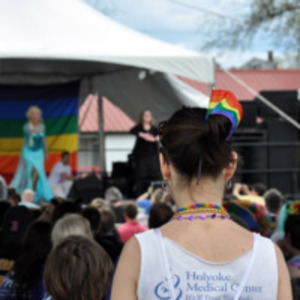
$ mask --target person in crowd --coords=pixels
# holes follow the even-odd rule
[[[277,225],[277,218],[280,212],[280,210],[282,206],[284,203],[284,198],[281,192],[278,190],[274,188],[270,189],[264,194],[264,197],[266,205],[266,209],[268,214],[271,218],[274,223],[275,228]]]
[[[288,267],[291,277],[296,277],[300,278],[300,215],[298,214],[292,214],[287,217],[285,224],[285,234],[284,236],[285,248],[288,252],[288,262],[287,260]]]
[[[70,236],[64,240],[53,249],[47,260],[44,278],[44,285],[46,290],[51,296],[52,300],[64,300],[68,299],[77,300],[103,300],[108,290],[112,274],[113,269],[111,261],[106,252],[94,240],[81,236]]]
[[[20,201],[21,203],[21,199],[19,194],[17,194],[15,189],[11,187],[9,187],[8,190],[8,200],[12,206],[17,206]]]
[[[146,215],[149,215],[152,205],[159,203],[165,203],[169,205],[169,206],[173,206],[173,203],[171,195],[169,190],[168,187],[161,187],[157,188],[153,191],[152,185],[151,187],[150,185],[147,192],[141,195],[137,200],[138,207],[144,209]]]
[[[4,200],[4,201],[8,199],[8,189],[6,181],[2,175],[0,175],[0,201],[3,200]]]
[[[19,256],[24,235],[29,225],[34,221],[34,217],[32,212],[27,208],[23,206],[18,206],[14,207],[11,207],[5,214],[0,233],[0,284],[7,273],[13,266],[14,262]]]
[[[88,204],[95,198],[100,197],[103,193],[103,183],[100,179],[96,171],[93,171],[83,178],[76,179],[73,184],[69,193],[68,198],[74,199],[75,200],[83,204]]]
[[[158,153],[158,129],[154,125],[154,119],[151,111],[147,110],[141,112],[139,120],[137,125],[130,130],[130,133],[135,135],[137,137],[135,145],[133,151],[133,155],[136,166],[135,171],[135,178],[138,180],[146,180],[146,187],[148,186],[151,180],[159,180],[161,177],[157,153]],[[139,195],[144,190],[144,186],[142,191],[138,191]]]
[[[91,206],[88,206],[84,208],[81,213],[83,217],[87,219],[89,221],[90,227],[94,236],[98,234],[100,232],[101,224],[101,215],[99,211],[95,208]]]
[[[23,129],[25,137],[22,152],[17,170],[10,186],[16,189],[19,194],[23,193],[24,189],[36,190],[36,200],[43,200],[50,201],[53,197],[52,191],[48,182],[44,167],[45,156],[47,155],[47,150],[45,136],[45,126],[42,120],[42,111],[36,106],[31,106],[27,111],[26,115],[29,121],[24,125]]]
[[[49,178],[49,182],[52,189],[54,195],[58,197],[66,198],[68,195],[72,185],[73,181],[72,171],[70,165],[69,166],[70,158],[69,152],[64,151],[61,155],[61,161],[57,162],[52,169]]]
[[[300,214],[292,214],[287,217],[285,224],[285,232],[283,241],[280,242],[280,244],[283,249],[286,256],[287,264],[288,268],[291,278],[293,294],[293,299],[300,299]]]
[[[169,120],[161,124],[160,131],[161,150],[160,161],[163,178],[167,181],[176,205],[177,210],[172,220],[159,229],[152,230],[136,235],[126,244],[118,264],[114,280],[111,299],[197,299],[233,299],[292,300],[291,287],[287,268],[281,252],[270,240],[248,231],[232,221],[222,204],[222,200],[225,187],[234,175],[237,165],[237,153],[233,151],[230,139],[242,116],[242,108],[232,93],[227,91],[213,90],[209,109],[195,108],[184,108],[173,114]]]
[[[58,220],[64,216],[68,214],[74,214],[82,212],[80,206],[76,203],[69,201],[63,201],[63,202],[56,204],[52,215],[52,221],[54,224]]]
[[[22,201],[18,203],[18,205],[23,206],[25,206],[30,209],[39,209],[40,207],[40,206],[34,203],[33,204],[35,197],[35,192],[33,190],[29,189],[25,189],[23,192],[22,197]]]
[[[16,261],[12,270],[4,280],[0,288],[0,299],[2,300],[33,299],[46,299],[47,295],[43,286],[43,275],[46,259],[51,250],[51,233],[52,225],[47,222],[37,221],[31,224],[26,233],[20,255]]]
[[[152,186],[150,186],[147,191],[147,192],[139,196],[137,200],[137,204],[139,208],[143,208],[145,210],[145,214],[148,215],[149,215],[150,211],[151,208],[154,203],[157,203],[162,202],[163,193],[163,189],[162,188],[158,188],[154,190]]]
[[[94,207],[100,211],[101,211],[102,208],[106,206],[106,204],[104,200],[105,199],[100,198],[96,198],[92,200],[90,204],[93,208]]]
[[[88,238],[93,239],[93,234],[90,226],[89,221],[82,216],[77,214],[68,214],[63,217],[56,222],[53,228],[51,235],[53,246],[57,246],[63,239],[69,236],[76,235],[88,237]]]
[[[155,203],[151,208],[148,221],[148,226],[150,229],[155,228],[161,227],[163,225],[169,222],[173,216],[174,213],[169,205],[165,203]]]
[[[46,221],[52,223],[53,217],[54,212],[56,208],[59,204],[60,203],[58,199],[57,198],[53,198],[44,208],[40,217],[39,216],[39,220],[44,221]]]
[[[133,203],[127,203],[124,208],[124,217],[126,221],[125,223],[121,225],[118,229],[122,242],[125,243],[134,235],[138,233],[145,232],[148,228],[140,224],[136,219],[138,212],[137,206],[136,203],[132,202]]]
[[[5,201],[0,201],[0,232],[2,227],[2,226],[4,218],[4,217],[6,213],[12,206],[10,203],[11,202]]]
[[[256,204],[265,205],[265,201],[263,196],[266,190],[266,186],[264,184],[258,183],[254,184],[252,188],[249,188],[247,184],[236,183],[234,186],[233,191],[233,195],[237,197],[240,200],[248,201],[256,203]]]
[[[109,187],[105,192],[105,200],[109,202],[110,204],[111,209],[113,210],[116,216],[116,222],[119,223],[123,223],[125,222],[124,215],[123,200],[123,196],[120,190],[116,187]]]
[[[82,214],[89,222],[94,236],[94,238],[103,248],[109,255],[114,263],[116,262],[120,255],[122,249],[122,245],[119,244],[121,243],[116,243],[110,239],[103,235],[100,232],[102,224],[102,218],[100,213],[97,208],[91,207],[87,207],[83,209]]]
[[[105,207],[101,209],[101,222],[100,233],[98,237],[96,239],[99,243],[104,240],[108,242],[114,246],[115,252],[111,254],[113,257],[113,261],[117,261],[116,260],[119,256],[122,250],[123,246],[120,236],[116,227],[116,217],[113,211],[108,207]]]

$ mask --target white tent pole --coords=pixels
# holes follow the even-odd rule
[[[209,84],[209,99],[211,96],[212,90],[215,88],[216,84],[216,63],[214,57],[213,59],[213,83]]]
[[[300,124],[295,120],[288,115],[282,110],[275,105],[273,104],[266,98],[259,93],[258,93],[252,88],[244,82],[244,81],[237,77],[232,73],[228,70],[223,69],[223,71],[227,73],[231,78],[246,89],[255,97],[256,97],[263,103],[283,118],[292,125],[298,129],[300,129]]]
[[[106,172],[105,155],[105,141],[104,122],[103,103],[103,99],[101,95],[97,95],[98,97],[98,122],[99,126],[98,135],[98,142],[100,162],[101,174],[103,174]]]
[[[81,128],[83,124],[84,124],[87,117],[90,111],[92,104],[94,100],[94,97],[91,95],[90,94],[88,99],[87,99],[89,102],[86,109],[84,113],[84,115],[79,125],[79,128]]]

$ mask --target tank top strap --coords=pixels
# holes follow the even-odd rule
[[[258,234],[254,233],[253,234],[253,243],[252,252],[249,264],[247,269],[242,279],[236,294],[234,298],[234,300],[238,300],[239,299],[248,280],[252,271],[254,264],[257,252],[258,246],[258,241],[259,237]]]
[[[173,288],[172,280],[172,276],[170,270],[170,265],[165,245],[162,234],[159,228],[158,228],[154,230],[158,240],[159,246],[160,247],[164,263],[164,268],[166,273],[169,289],[171,296],[170,300],[176,300],[174,286]]]

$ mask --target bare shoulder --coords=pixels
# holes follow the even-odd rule
[[[129,256],[134,256],[132,257],[136,260],[140,258],[140,249],[139,244],[136,238],[134,237],[132,237],[125,245],[122,252],[120,259],[121,261],[122,257],[124,257],[128,255]]]
[[[114,277],[112,291],[111,300],[118,299],[131,300],[136,299],[136,294],[138,281],[140,270],[140,257],[141,257],[139,245],[137,240],[134,236],[126,243],[123,250],[119,261],[116,270]]]
[[[278,245],[274,244],[275,248],[276,255],[278,268],[278,291],[277,300],[292,300],[292,293],[290,276],[288,270],[287,265],[283,256],[282,252],[278,246]]]

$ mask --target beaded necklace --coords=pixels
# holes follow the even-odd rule
[[[226,209],[221,205],[214,204],[202,203],[195,203],[197,204],[193,204],[182,207],[177,209],[176,212],[177,213],[189,210],[192,210],[197,208],[201,208],[216,209],[221,211],[226,212]]]
[[[212,204],[200,203],[196,203],[198,204],[194,204],[183,207],[177,209],[172,219],[170,220],[190,220],[190,221],[198,219],[203,220],[209,218],[213,219],[218,218],[225,220],[226,219],[231,219],[230,216],[224,207],[220,205]],[[186,214],[190,214],[190,216],[186,217],[182,216]],[[192,214],[196,214],[201,213],[200,215],[195,216]]]

